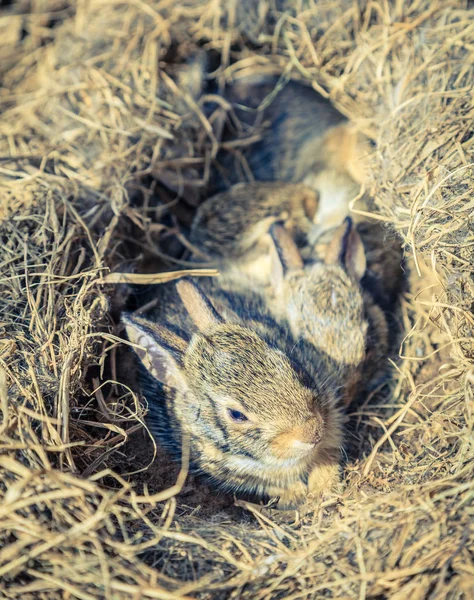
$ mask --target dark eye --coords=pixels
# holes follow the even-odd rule
[[[239,422],[241,423],[247,421],[248,419],[245,414],[237,410],[233,409],[228,409],[228,413],[230,417],[233,421]]]

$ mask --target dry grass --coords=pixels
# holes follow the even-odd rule
[[[16,3],[0,17],[0,183],[2,227],[0,329],[0,495],[0,596],[13,599],[232,598],[303,600],[322,597],[412,600],[472,598],[474,589],[474,487],[473,388],[474,214],[473,153],[474,10],[461,0],[232,2],[208,1],[31,0]],[[183,174],[191,187],[199,192],[218,143],[200,108],[173,81],[173,63],[187,57],[201,40],[223,55],[222,78],[238,70],[277,69],[296,72],[308,79],[375,141],[369,184],[379,218],[392,223],[403,239],[410,268],[410,290],[403,303],[404,340],[392,384],[380,401],[368,403],[352,416],[358,456],[347,465],[345,493],[296,524],[277,524],[246,509],[210,502],[205,490],[191,488],[173,473],[159,480],[160,459],[144,473],[155,451],[142,428],[144,409],[124,374],[116,318],[123,301],[123,287],[111,285],[109,270],[131,273],[139,262],[176,264],[165,260],[168,246],[181,233],[175,222],[163,221],[163,202],[181,211],[174,197],[165,197],[156,182],[168,173]]]

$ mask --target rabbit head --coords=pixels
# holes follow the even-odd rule
[[[338,446],[340,442],[337,424],[337,415],[327,394],[322,395],[317,384],[282,352],[271,347],[249,328],[238,324],[225,322],[197,284],[184,278],[175,287],[197,330],[188,342],[166,327],[129,315],[124,318],[127,335],[147,371],[148,381],[145,392],[151,411],[153,403],[166,401],[159,397],[158,391],[161,385],[169,404],[168,410],[182,434],[188,434],[191,445],[191,459],[197,471],[209,476],[214,483],[227,490],[238,491],[242,489],[259,495],[264,494],[269,483],[276,480],[291,481],[297,479],[322,448]]]
[[[282,307],[295,337],[302,337],[323,351],[338,363],[346,365],[358,365],[365,359],[366,339],[368,325],[364,315],[364,307],[363,294],[359,284],[366,268],[366,261],[363,243],[348,216],[335,233],[325,252],[324,261],[304,265],[297,247],[288,232],[279,224],[273,225],[270,232],[274,242],[275,250],[273,259],[272,276],[277,303]]]

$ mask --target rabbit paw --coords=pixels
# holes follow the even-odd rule
[[[342,489],[342,484],[340,478],[340,468],[338,460],[334,460],[333,462],[326,462],[322,464],[318,464],[314,466],[309,475],[308,482],[308,501],[317,499],[321,499],[328,495],[341,493]]]

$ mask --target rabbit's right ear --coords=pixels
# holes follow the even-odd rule
[[[271,227],[269,231],[273,244],[271,276],[274,289],[279,289],[282,284],[284,277],[288,272],[303,269],[303,261],[301,255],[297,246],[291,235],[285,227],[279,223],[274,223]]]
[[[188,278],[183,278],[176,283],[176,288],[181,299],[189,315],[199,330],[203,332],[212,327],[223,323],[223,319],[219,315],[210,301],[196,282]]]
[[[338,228],[332,240],[327,249],[325,259],[325,264],[340,264],[353,279],[358,282],[362,279],[366,269],[366,258],[364,246],[361,237],[354,227],[351,217],[346,217],[343,223]]]
[[[125,313],[122,317],[128,339],[134,346],[134,350],[149,373],[156,379],[169,387],[177,389],[183,389],[187,387],[182,366],[184,355],[188,346],[186,341],[168,329],[145,319]]]

